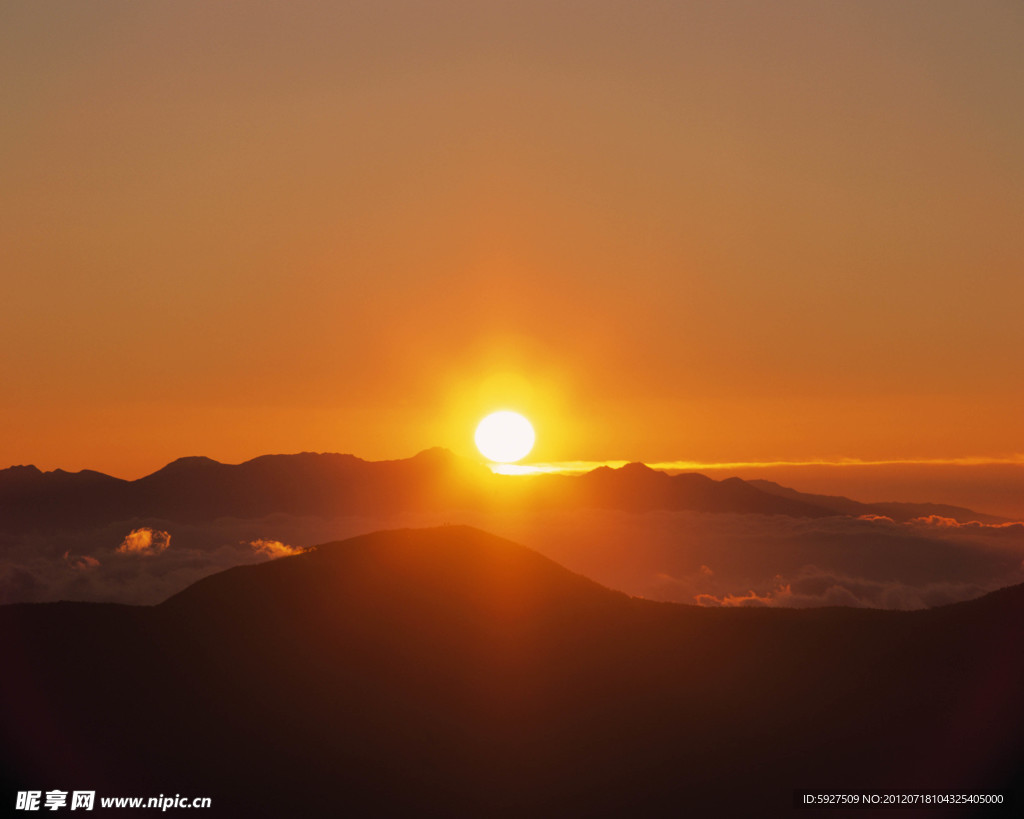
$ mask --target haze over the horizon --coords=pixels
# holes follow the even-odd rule
[[[355,5],[313,0],[283,4],[113,0],[92,4],[8,2],[0,13],[0,100],[6,115],[0,123],[0,243],[5,248],[0,361],[0,466],[24,463],[137,477],[187,453],[235,463],[268,452],[347,451],[368,459],[403,458],[433,444],[470,455],[475,421],[502,405],[520,410],[536,425],[538,461],[722,462],[1003,459],[1024,452],[1023,276],[1024,240],[1024,5],[1000,2],[660,2],[383,3]]]

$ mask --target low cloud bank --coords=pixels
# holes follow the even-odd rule
[[[206,575],[234,566],[262,562],[302,551],[308,547],[381,529],[461,523],[472,525],[533,548],[569,569],[615,589],[646,598],[706,606],[848,606],[902,609],[930,607],[977,597],[993,589],[1024,582],[1024,521],[1005,524],[958,523],[935,515],[901,524],[883,516],[808,519],[776,516],[665,512],[635,513],[601,510],[490,514],[449,512],[376,518],[345,517],[334,519],[278,515],[253,520],[223,519],[202,525],[155,519],[124,521],[91,531],[50,535],[0,536],[0,603],[80,600],[156,604]]]
[[[641,514],[595,511],[585,517],[557,514],[490,521],[492,531],[533,547],[572,570],[631,594],[651,599],[708,606],[755,606],[794,607],[845,606],[896,609],[920,609],[975,598],[995,589],[1024,582],[1024,524],[961,524],[934,516],[900,524],[881,516],[807,519],[773,516],[664,512]]]
[[[205,525],[161,520],[119,522],[90,531],[18,536],[0,534],[0,604],[68,600],[138,604],[156,604],[203,577],[234,566],[256,563],[300,553],[306,546],[346,537],[367,530],[360,518],[341,523],[310,518],[273,516],[255,520],[222,519]]]

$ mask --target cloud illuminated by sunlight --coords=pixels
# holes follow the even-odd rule
[[[155,530],[149,527],[142,527],[133,530],[127,535],[117,549],[118,553],[133,554],[141,554],[150,556],[160,553],[169,547],[171,536],[167,531]]]
[[[981,457],[972,457],[941,459],[906,459],[868,460],[852,458],[801,460],[710,462],[680,460],[645,463],[652,469],[670,472],[689,471],[728,470],[786,467],[841,466],[951,466],[1024,465],[1024,453],[1003,458]],[[602,461],[566,461],[524,464],[489,464],[491,470],[497,474],[514,475],[558,474],[582,474],[601,467],[620,468],[631,462],[624,460],[606,460]]]
[[[274,558],[297,554],[303,550],[283,543],[277,540],[257,539],[247,543],[255,552]]]
[[[1024,531],[1024,521],[1008,521],[1000,523],[985,523],[978,521],[971,521],[961,522],[955,519],[934,514],[915,518],[909,521],[909,525],[917,525],[929,527],[937,527],[949,529],[960,529],[997,532],[1019,532]]]
[[[630,463],[624,459],[616,461],[572,461],[549,463],[521,464],[503,464],[493,463],[487,464],[495,474],[510,475],[568,474],[583,474],[602,466],[606,466],[617,469]]]
[[[101,565],[100,561],[92,556],[86,555],[72,557],[69,550],[66,550],[63,555],[64,562],[73,569],[80,571],[86,571],[97,568]]]

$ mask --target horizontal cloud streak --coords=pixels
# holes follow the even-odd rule
[[[1002,523],[985,523],[977,521],[960,522],[955,519],[936,515],[930,515],[923,517],[915,518],[908,522],[913,525],[951,529],[959,529],[980,532],[1016,534],[1024,534],[1024,521],[1010,521]]]
[[[731,461],[715,462],[684,460],[645,462],[652,469],[671,472],[763,469],[774,469],[782,467],[866,467],[893,466],[976,466],[1005,465],[1024,466],[1024,453],[1000,458],[980,456],[976,457],[919,459],[889,459],[875,460],[851,458],[759,461]],[[539,462],[513,465],[491,464],[492,470],[504,474],[532,474],[547,473],[580,474],[602,467],[617,469],[628,464],[629,460],[575,461]]]

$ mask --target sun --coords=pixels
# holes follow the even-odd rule
[[[476,428],[475,441],[480,452],[491,461],[501,463],[513,463],[525,457],[532,450],[535,440],[534,429],[528,420],[518,413],[506,410],[492,413],[483,419]]]

